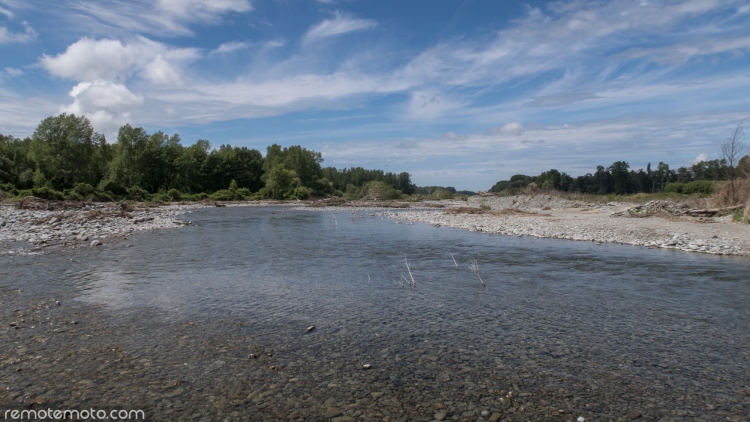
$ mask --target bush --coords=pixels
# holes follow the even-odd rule
[[[363,189],[366,193],[365,197],[377,200],[389,200],[400,199],[402,196],[402,192],[393,188],[393,187],[386,183],[378,181],[371,181],[366,184]]]
[[[295,189],[292,196],[297,199],[303,200],[309,198],[310,196],[310,192],[307,188],[303,186],[300,186],[296,188]]]
[[[687,183],[682,183],[678,182],[672,183],[668,183],[664,188],[664,192],[669,193],[680,193],[688,195],[693,194],[704,194],[709,195],[714,192],[714,187],[716,182],[707,180],[700,180]]]
[[[141,202],[149,200],[151,196],[146,190],[138,186],[133,186],[127,190],[127,196],[126,194],[127,199]]]
[[[348,183],[344,195],[346,197],[349,199],[359,199],[365,196],[365,190],[350,183]]]
[[[71,191],[75,193],[79,196],[85,198],[93,195],[95,191],[94,187],[86,183],[82,183],[78,182],[80,183],[75,183]]]
[[[685,183],[676,182],[674,183],[667,183],[665,186],[663,191],[669,193],[683,193],[683,190],[685,186]]]
[[[44,186],[46,187],[35,188],[31,189],[32,195],[41,198],[51,200],[61,200],[65,199],[63,194],[51,188]]]
[[[183,196],[181,192],[179,190],[172,188],[166,193],[166,197],[168,198],[170,202],[174,202],[179,201],[181,200]]]
[[[117,183],[112,181],[106,180],[102,180],[98,186],[98,191],[107,191],[111,192],[116,195],[128,195],[128,189]]]
[[[714,192],[714,182],[706,180],[701,180],[688,183],[683,187],[682,194],[692,194],[697,193],[709,195]]]
[[[252,192],[247,188],[240,188],[236,190],[236,194],[238,198],[244,200],[249,198],[252,196]]]
[[[450,191],[448,189],[440,188],[436,188],[431,194],[426,197],[429,199],[441,200],[446,199],[452,199],[454,198],[454,194]]]
[[[215,192],[210,195],[211,198],[217,201],[229,201],[234,200],[235,196],[235,193],[227,189],[223,189]]]

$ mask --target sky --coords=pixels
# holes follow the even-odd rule
[[[439,185],[471,190],[487,190],[497,181],[519,173],[534,175],[554,167],[575,177],[624,159],[634,170],[662,161],[676,167],[720,157],[720,145],[742,119],[750,117],[750,1],[716,0],[559,1],[451,0],[111,0],[0,0],[0,134],[29,137],[42,119],[62,112],[87,115],[95,129],[114,143],[121,124],[140,126],[151,132],[178,133],[186,146],[204,138],[216,147],[225,143],[264,150],[269,144],[300,145],[323,153],[324,165],[343,167],[359,166],[397,172],[408,171],[418,186]]]

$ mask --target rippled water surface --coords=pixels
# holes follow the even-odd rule
[[[270,208],[197,209],[191,217],[194,227],[140,234],[104,247],[29,257],[0,257],[3,359],[1,405],[28,406],[36,399],[62,407],[88,406],[145,408],[153,420],[288,420],[575,420],[580,414],[597,421],[636,418],[651,420],[746,420],[750,405],[750,260],[733,257],[719,257],[626,246],[488,235],[418,224],[402,224],[360,211],[355,215]],[[6,328],[19,313],[28,315],[22,329]],[[401,286],[401,277],[411,280],[403,258],[408,260],[416,287]],[[485,287],[467,265],[476,258]],[[50,305],[62,297],[62,306]]]

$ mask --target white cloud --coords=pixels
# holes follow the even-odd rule
[[[369,29],[373,28],[377,25],[377,21],[366,19],[358,19],[347,16],[337,12],[334,19],[327,19],[309,29],[303,38],[307,41],[339,35],[354,31]]]
[[[171,49],[163,44],[139,37],[129,43],[125,44],[118,40],[109,39],[97,40],[85,37],[72,44],[63,52],[54,57],[45,55],[39,60],[41,64],[50,74],[78,81],[97,80],[123,80],[132,74],[135,70],[143,68],[146,76],[153,81],[161,83],[172,77],[176,72],[166,69],[172,67],[165,59],[172,59],[176,61],[184,61],[196,59],[198,55],[196,48]]]
[[[22,75],[25,73],[20,69],[10,67],[6,67],[4,70],[7,75],[11,77],[17,77]]]
[[[26,22],[22,22],[26,32],[21,33],[9,31],[6,27],[0,26],[0,44],[9,43],[26,43],[32,41],[36,39],[37,35],[33,28]]]
[[[110,0],[106,1],[80,1],[75,4],[76,8],[84,14],[74,18],[79,21],[84,21],[90,26],[104,25],[111,28],[119,28],[131,33],[145,33],[172,36],[190,36],[194,33],[187,27],[191,24],[198,23],[203,25],[220,23],[222,15],[230,13],[242,13],[249,12],[253,9],[251,3],[247,0],[160,0],[156,1],[142,0]]]
[[[158,54],[154,60],[146,65],[141,73],[146,78],[155,84],[164,85],[177,84],[181,84],[181,77],[179,73],[171,64],[164,60],[161,54]]]
[[[219,47],[214,50],[212,50],[210,54],[220,54],[233,52],[239,50],[248,48],[252,45],[248,42],[244,41],[239,41],[235,40],[230,42],[221,44]]]
[[[708,154],[704,153],[700,153],[696,158],[691,161],[693,162],[691,163],[696,164],[702,161],[706,161],[708,158]]]
[[[0,14],[4,14],[7,18],[12,19],[14,15],[13,12],[7,9],[0,7]]]
[[[104,132],[110,139],[120,126],[130,121],[131,112],[145,102],[142,95],[132,94],[125,85],[103,80],[97,80],[90,82],[82,82],[78,84],[71,90],[70,95],[73,99],[73,103],[61,107],[59,111],[87,116],[97,130]]]
[[[521,123],[515,121],[511,121],[500,127],[496,126],[489,128],[484,134],[489,136],[493,135],[504,134],[519,135],[523,133],[525,129]]]

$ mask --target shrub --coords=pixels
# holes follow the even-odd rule
[[[141,201],[141,202],[149,200],[151,196],[146,190],[138,186],[134,186],[128,189],[127,188],[127,193],[126,198],[132,200],[137,201]]]
[[[350,199],[359,199],[365,196],[365,190],[364,188],[360,188],[350,183],[348,183],[344,195],[346,197]]]
[[[236,194],[238,198],[243,200],[247,199],[252,196],[252,192],[247,188],[240,188],[236,190]]]
[[[61,200],[65,199],[63,194],[51,188],[44,186],[46,187],[35,188],[31,189],[32,195],[41,198],[51,200]]]
[[[163,203],[167,202],[171,202],[169,197],[168,197],[166,193],[162,192],[157,192],[159,193],[151,194],[148,199],[152,202]]]
[[[485,204],[481,204],[479,208],[483,210],[491,210],[491,207],[489,205]]]
[[[223,189],[215,192],[210,195],[211,198],[217,201],[229,201],[234,200],[235,196],[235,194],[231,191],[227,189]]]
[[[402,192],[393,188],[393,187],[386,183],[378,181],[370,181],[363,187],[363,191],[367,193],[363,196],[376,200],[389,200],[400,199],[402,196]]]
[[[293,192],[293,197],[297,199],[303,200],[308,198],[310,197],[310,193],[308,189],[307,188],[303,186],[298,186]]]
[[[677,182],[673,182],[675,183],[667,183],[664,188],[663,191],[669,193],[683,193],[683,190],[685,186],[685,183]]]
[[[98,191],[107,191],[111,192],[116,195],[128,195],[128,189],[117,183],[112,181],[106,180],[102,180],[98,186]]]
[[[685,184],[682,190],[682,194],[692,194],[696,193],[705,194],[709,195],[713,193],[714,189],[714,182],[706,180],[698,180],[700,181],[695,181]]]
[[[446,199],[452,199],[454,198],[454,194],[450,191],[448,189],[440,188],[436,188],[431,194],[426,197],[429,199],[441,200]]]
[[[73,192],[84,198],[91,196],[95,191],[94,187],[86,183],[75,183],[72,189]]]
[[[172,188],[166,193],[166,197],[168,198],[170,202],[174,202],[179,201],[181,200],[183,196],[181,192],[179,190]]]

